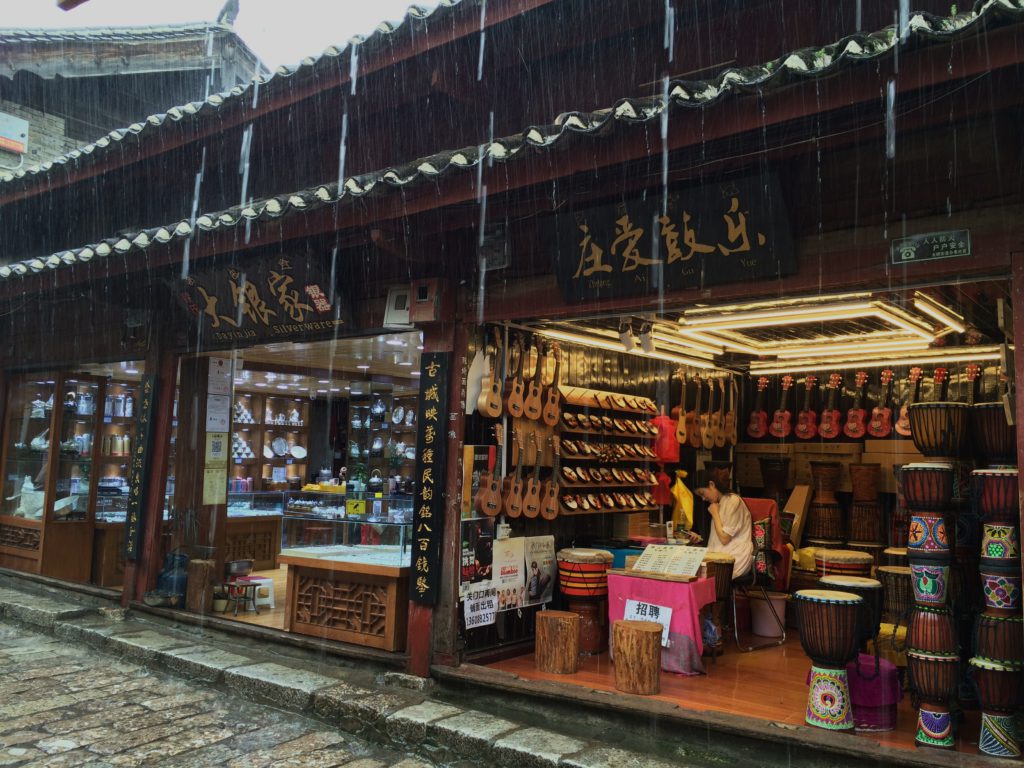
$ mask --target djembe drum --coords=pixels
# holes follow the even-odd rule
[[[883,610],[883,586],[877,579],[831,574],[820,578],[819,585],[822,590],[834,590],[856,594],[862,598],[861,614],[858,623],[858,647],[863,649],[869,640],[874,640],[879,633]]]
[[[766,456],[760,456],[759,461],[764,497],[774,499],[781,510],[785,502],[785,495],[789,482],[789,470],[791,461],[790,457]]]
[[[885,548],[883,544],[861,541],[850,540],[846,545],[846,549],[850,550],[863,552],[871,556],[872,560],[872,571],[882,564],[882,555]]]
[[[983,522],[992,523],[1013,524],[1018,522],[1018,468],[981,469],[972,471],[972,481],[978,514]]]
[[[1008,422],[1003,404],[998,402],[976,404],[971,409],[970,418],[971,427],[970,431],[973,450],[979,462],[987,464],[1017,464],[1016,434],[1015,427]]]
[[[883,550],[883,559],[885,565],[894,566],[908,566],[909,562],[907,548],[905,547],[889,547]]]
[[[907,566],[881,566],[876,569],[876,576],[883,586],[884,591],[883,614],[887,622],[894,624],[907,624],[909,615],[913,606],[913,594],[911,582],[911,569]]]
[[[939,510],[947,508],[952,501],[954,477],[952,464],[945,462],[919,462],[900,466],[898,478],[902,491],[903,506],[908,509]]]
[[[871,555],[860,551],[839,549],[821,549],[815,550],[815,564],[819,577],[831,574],[865,577],[869,578],[873,561]]]
[[[809,509],[808,518],[804,533],[809,538],[843,540],[846,533],[842,509],[836,496],[840,478],[841,466],[838,462],[811,461],[810,465],[814,495]]]
[[[855,541],[877,543],[882,542],[882,508],[879,502],[854,501],[851,507],[848,529],[848,540]]]
[[[957,686],[959,670],[959,658],[955,652],[943,654],[908,649],[906,653],[911,688],[919,699],[918,721],[915,741],[918,745],[949,749],[954,747],[949,701]]]
[[[558,564],[559,586],[566,599],[567,610],[580,615],[579,634],[579,649],[581,653],[594,654],[605,649],[607,642],[607,572],[613,560],[612,554],[604,550],[580,548],[558,550],[556,557]]]
[[[982,709],[982,719],[979,740],[979,750],[985,754],[1001,757],[1018,757],[1021,753],[1019,738],[1016,731],[1015,714],[1021,702],[1022,661],[1009,662],[977,656],[969,660]]]
[[[929,403],[913,403],[907,406],[908,415],[910,422],[912,440],[920,453],[928,457],[951,458],[963,455],[967,448],[969,406],[963,403],[951,402],[933,402]]]
[[[708,577],[713,579],[715,584],[716,598],[712,608],[712,619],[719,633],[719,637],[723,637],[723,621],[724,609],[729,600],[732,586],[733,569],[735,560],[732,556],[716,552],[709,552],[705,554],[704,561]]]
[[[978,615],[974,630],[974,647],[977,656],[1008,664],[1018,664],[1024,661],[1024,618],[1020,615],[1003,616],[984,613]]]
[[[799,591],[793,594],[797,609],[801,646],[812,662],[805,718],[806,724],[830,730],[853,730],[854,722],[852,714],[846,665],[857,655],[858,623],[863,601],[860,596],[849,592],[816,589]]]
[[[851,463],[848,467],[851,480],[852,497],[854,502],[877,502],[879,494],[879,487],[881,472],[881,465],[876,463]]]

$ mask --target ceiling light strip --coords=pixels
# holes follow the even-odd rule
[[[797,347],[786,349],[776,349],[771,351],[777,358],[804,359],[814,355],[824,355],[844,357],[862,355],[867,353],[876,354],[889,352],[902,353],[914,350],[928,351],[928,343],[920,339],[908,339],[901,341],[871,342],[849,342]]]
[[[685,311],[686,318],[726,313],[749,312],[763,310],[782,310],[795,307],[810,307],[817,305],[832,303],[834,304],[852,301],[869,300],[874,296],[870,291],[862,291],[840,294],[828,294],[824,295],[789,299],[781,299],[711,307],[699,307]]]
[[[994,361],[1000,359],[1000,348],[996,346],[964,347],[948,350],[909,355],[905,357],[880,359],[876,355],[843,357],[837,356],[819,359],[810,359],[768,363],[751,363],[750,375],[786,373],[841,368],[876,368],[935,363],[972,362]]]
[[[600,349],[670,362],[702,369],[714,370],[718,367],[712,362],[695,358],[657,352],[647,353],[640,349],[635,349],[628,353],[623,348],[621,343],[594,336],[546,328],[538,328],[533,331],[547,337]]]
[[[687,315],[680,319],[681,326],[701,330],[719,328],[730,328],[771,326],[789,323],[805,323],[819,321],[829,321],[859,317],[876,309],[876,302],[853,302],[822,306],[799,307],[729,314],[720,313],[707,317],[691,317]]]
[[[959,320],[952,313],[934,306],[931,302],[915,298],[914,303],[914,308],[928,315],[953,330],[959,333],[965,332],[966,326]]]

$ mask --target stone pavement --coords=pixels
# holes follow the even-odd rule
[[[147,615],[136,616],[83,595],[44,588],[0,573],[0,766],[148,765],[185,766],[345,766],[349,768],[413,768],[425,766],[539,768],[665,768],[691,765],[684,761],[665,761],[585,735],[568,735],[440,699],[431,682],[331,656],[320,656],[166,622]]]

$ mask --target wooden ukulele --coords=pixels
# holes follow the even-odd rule
[[[967,405],[972,406],[976,403],[978,384],[980,373],[980,367],[975,362],[967,365],[965,371],[968,382],[967,395]]]
[[[539,341],[534,340],[537,349],[536,362],[533,375],[529,383],[526,397],[524,401],[524,417],[535,421],[541,418],[543,405],[542,394],[543,356],[540,349]]]
[[[919,401],[920,395],[921,380],[923,371],[922,368],[916,366],[910,369],[908,381],[911,387],[911,392],[908,402],[901,406],[899,418],[894,426],[896,433],[903,437],[910,437],[912,433],[908,410],[908,405]]]
[[[508,415],[514,418],[520,418],[523,414],[525,386],[523,375],[525,352],[521,335],[516,333],[514,347],[516,353],[517,363],[515,372],[509,383],[507,395],[505,401],[505,410]]]
[[[695,377],[696,391],[695,409],[694,413],[693,430],[688,430],[688,439],[691,446],[698,450],[703,448],[702,432],[707,427],[709,419],[708,413],[703,404],[703,398],[704,382],[699,376]]]
[[[703,414],[701,418],[701,439],[702,447],[706,450],[710,450],[714,445],[715,436],[718,426],[718,415],[714,407],[714,383],[708,380],[708,413]]]
[[[553,470],[549,479],[543,483],[540,513],[542,518],[549,521],[554,520],[559,514],[560,482],[560,439],[556,436],[549,438],[553,454]]]
[[[498,477],[495,464],[480,474],[478,489],[475,498],[475,507],[478,514],[494,517],[498,515],[502,510],[501,481]],[[498,443],[498,452],[502,443],[502,431],[496,427],[495,432]]]
[[[523,497],[523,515],[527,518],[535,518],[539,516],[541,504],[541,493],[540,470],[543,452],[534,435],[531,435],[531,440],[534,446],[536,456],[534,472],[527,482]]]
[[[934,380],[934,389],[933,393],[936,402],[943,402],[947,401],[949,380],[947,368],[940,367],[935,369],[933,376]]]
[[[724,379],[719,379],[718,382],[720,393],[720,400],[718,413],[713,416],[714,446],[718,448],[724,448],[727,444],[727,437],[725,421],[726,417],[725,412],[725,404],[726,396]]]
[[[885,390],[885,396],[872,411],[871,419],[867,429],[869,435],[879,439],[888,437],[892,431],[892,410],[891,405],[892,399],[894,372],[890,369],[884,369],[881,374],[881,383]]]
[[[729,409],[725,415],[723,429],[726,445],[735,446],[738,441],[737,413],[736,412],[738,394],[735,379],[731,377],[729,386],[730,396]]]
[[[817,383],[817,377],[809,374],[806,378],[803,399],[803,406],[797,417],[797,423],[794,430],[795,435],[798,439],[807,440],[812,439],[818,435],[817,422],[817,414],[811,408],[811,394]]]
[[[790,375],[785,375],[782,380],[782,393],[779,408],[775,410],[769,431],[772,436],[781,439],[790,435],[792,431],[791,418],[791,413],[787,408],[789,392],[793,383],[793,377]]]
[[[763,376],[758,378],[757,387],[757,391],[754,408],[751,412],[746,431],[747,435],[755,439],[760,439],[765,437],[767,433],[768,421],[768,416],[763,407],[764,393],[766,391],[769,381],[767,377]]]
[[[687,444],[687,423],[692,413],[686,412],[686,371],[680,370],[678,374],[681,384],[681,389],[680,402],[677,415],[676,434],[677,442],[681,445]]]
[[[687,436],[688,444],[695,449],[700,449],[702,445],[700,433],[701,399],[702,381],[699,375],[695,375],[693,380],[695,387],[695,397],[694,410],[687,414]]]
[[[866,432],[866,412],[863,406],[866,386],[868,379],[868,374],[863,371],[858,371],[855,377],[855,383],[856,393],[853,405],[847,413],[847,417],[843,429],[843,434],[850,438],[857,439],[863,438]]]
[[[821,437],[830,440],[835,439],[841,432],[841,414],[836,406],[842,384],[842,376],[838,373],[832,373],[829,379],[827,401],[822,413],[818,428],[818,432]]]
[[[548,426],[553,427],[557,425],[560,417],[559,398],[559,388],[561,359],[559,346],[555,343],[550,350],[554,360],[554,371],[551,385],[545,391],[541,419]]]
[[[490,418],[499,418],[502,413],[502,379],[497,369],[497,362],[501,354],[500,339],[495,328],[494,348],[488,346],[485,365],[485,373],[481,383],[481,390],[477,403],[477,410],[483,416]]]
[[[511,518],[518,518],[523,512],[523,488],[524,484],[522,475],[523,469],[524,452],[521,436],[518,432],[514,431],[514,441],[518,446],[518,460],[514,475],[506,476],[503,485],[503,505],[505,514]]]

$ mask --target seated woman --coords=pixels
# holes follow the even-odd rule
[[[698,488],[695,493],[707,502],[712,525],[707,546],[709,552],[720,552],[734,557],[733,579],[746,575],[751,570],[753,558],[752,520],[750,511],[740,496],[726,489],[717,488],[714,481],[709,481],[707,488]],[[687,532],[691,542],[699,542],[700,536],[693,532]]]

